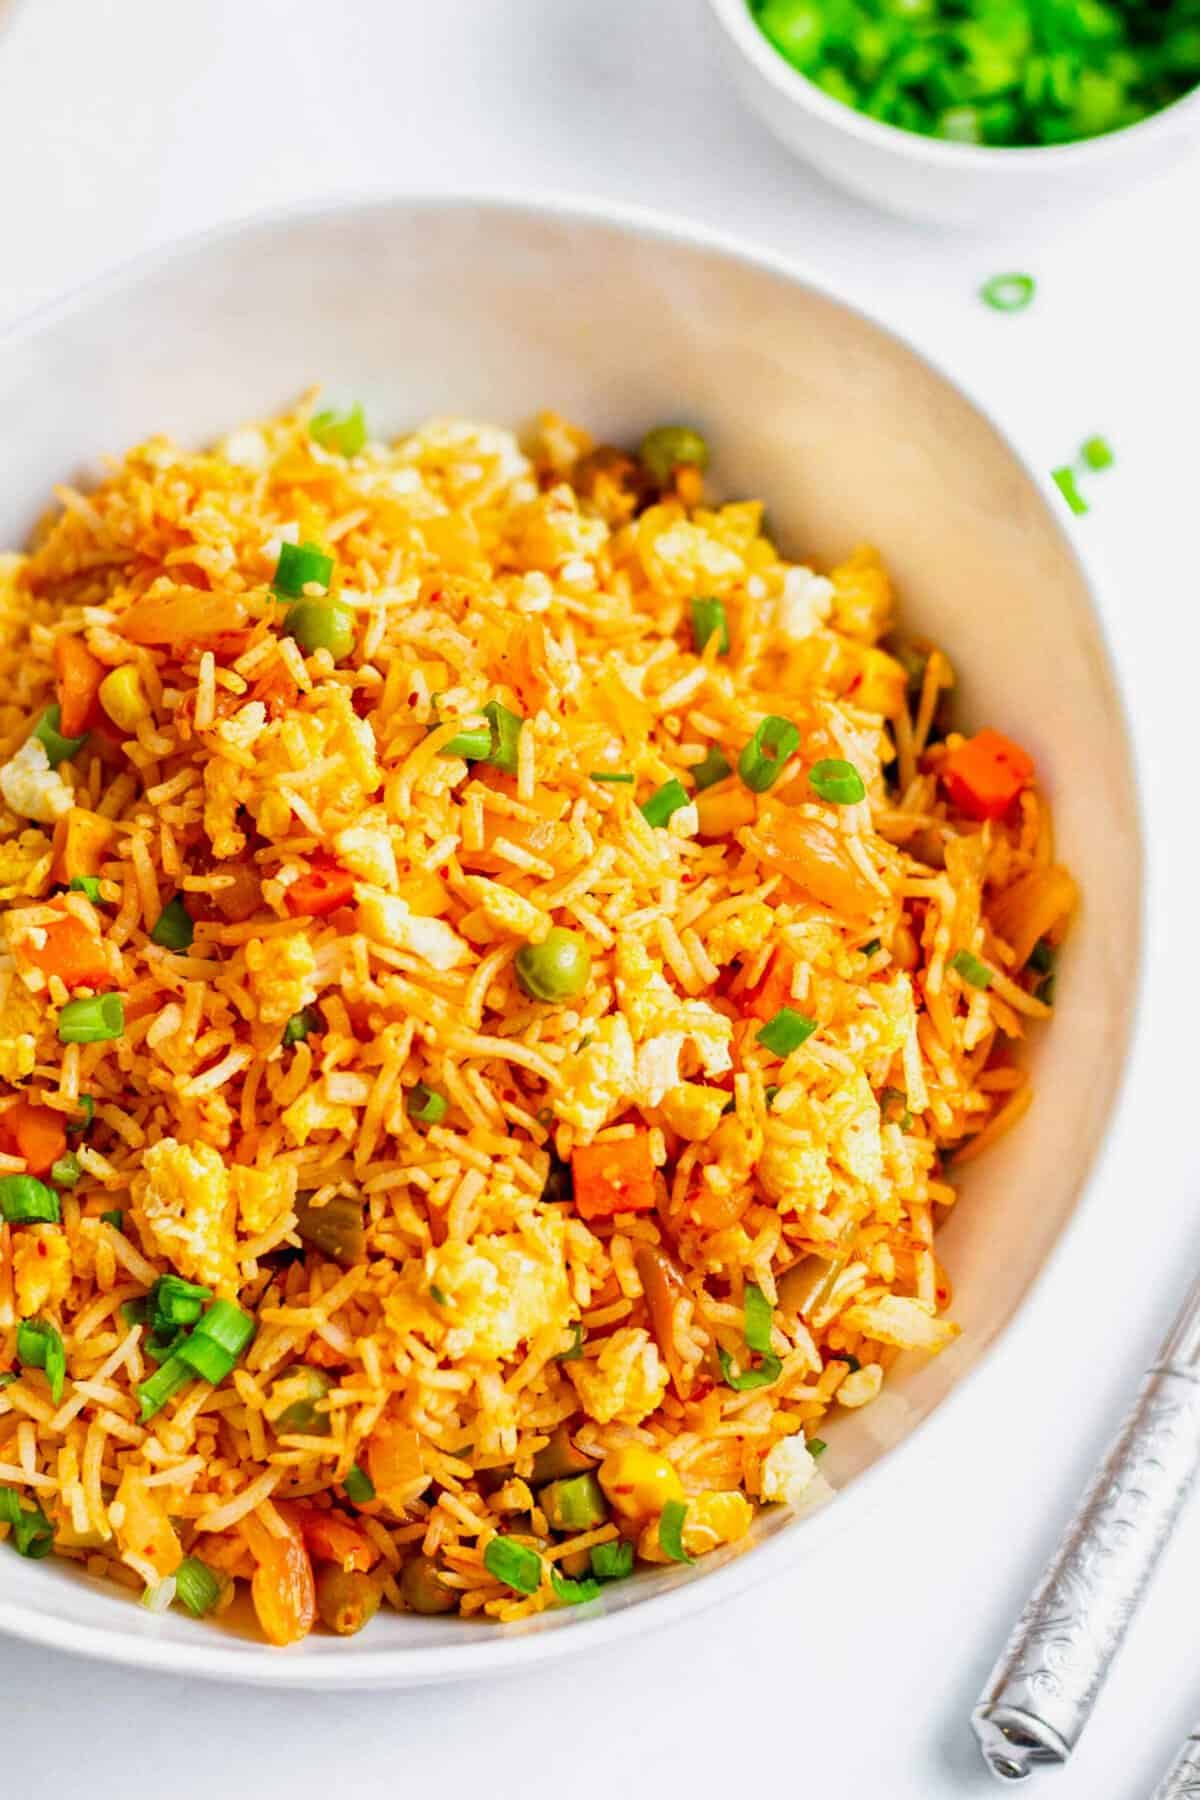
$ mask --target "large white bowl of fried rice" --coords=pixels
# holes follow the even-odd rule
[[[416,1684],[518,1666],[688,1613],[864,1520],[903,1448],[1011,1320],[1079,1201],[1115,1098],[1135,999],[1142,863],[1130,745],[1096,610],[1050,491],[959,388],[885,329],[769,258],[653,217],[578,206],[408,198],[274,218],[192,242],[68,298],[0,341],[0,1539],[0,1628],[67,1649],[202,1675],[315,1687]]]

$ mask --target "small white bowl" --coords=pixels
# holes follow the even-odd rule
[[[896,1453],[921,1460],[936,1505],[938,1454],[951,1454],[944,1402],[970,1404],[962,1385],[1019,1307],[1070,1218],[1103,1138],[1125,1055],[1137,985],[1142,862],[1131,749],[1091,590],[1064,528],[1065,508],[1049,480],[1032,473],[974,402],[884,327],[810,284],[786,265],[689,226],[598,206],[408,197],[259,220],[161,252],[58,303],[0,340],[0,549],[22,544],[58,481],[92,479],[99,458],[162,431],[193,445],[289,404],[313,380],[364,402],[373,428],[389,436],[435,412],[517,424],[549,405],[611,442],[636,443],[649,425],[685,418],[711,439],[713,493],[763,496],[788,553],[829,563],[863,540],[880,545],[897,584],[906,625],[946,646],[957,668],[963,721],[1006,729],[1031,752],[1054,805],[1057,852],[1076,874],[1085,900],[1064,957],[1054,1023],[1029,1046],[1037,1099],[1023,1124],[971,1169],[938,1240],[964,1334],[936,1360],[905,1358],[877,1403],[831,1423],[824,1463],[838,1498],[807,1518],[767,1508],[747,1540],[692,1567],[647,1571],[584,1608],[563,1610],[515,1627],[386,1613],[356,1639],[316,1635],[286,1651],[270,1648],[236,1626],[152,1613],[58,1559],[30,1563],[0,1547],[0,1630],[119,1662],[247,1682],[331,1689],[410,1685],[518,1669],[686,1615],[865,1524],[869,1506],[893,1495]]]
[[[1167,164],[1200,141],[1200,87],[1135,125],[1095,138],[1060,146],[1015,148],[962,145],[928,137],[875,120],[834,99],[790,65],[758,27],[745,0],[708,0],[727,66],[744,100],[783,143],[841,186],[881,208],[918,221],[962,228],[983,228],[1070,212]]]

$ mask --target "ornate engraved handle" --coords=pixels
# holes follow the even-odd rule
[[[1025,1779],[1038,1763],[1065,1762],[1076,1743],[1184,1501],[1200,1460],[1200,1290],[1197,1286],[1165,1348],[1162,1362],[1152,1369],[994,1669],[971,1720],[987,1763],[1000,1780]],[[1173,1796],[1200,1792],[1199,1786],[1166,1790]]]
[[[1152,1800],[1200,1800],[1200,1730],[1197,1730],[1187,1741],[1161,1783],[1156,1789]]]

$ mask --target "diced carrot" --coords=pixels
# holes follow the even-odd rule
[[[48,976],[57,974],[68,987],[85,986],[95,987],[110,981],[110,973],[101,942],[73,915],[66,915],[44,928],[44,941],[38,946],[26,939],[22,944],[22,953],[28,961]]]
[[[53,653],[56,672],[61,733],[68,738],[75,738],[86,732],[93,725],[99,687],[107,670],[87,649],[80,637],[64,632],[55,639]]]
[[[948,755],[940,771],[942,782],[953,804],[968,817],[979,820],[996,820],[1005,815],[1021,791],[1033,781],[1034,762],[1021,748],[997,732],[986,729],[961,744]]]
[[[353,896],[356,877],[332,863],[312,864],[308,873],[295,880],[286,890],[285,901],[288,912],[295,916],[323,917],[346,905]]]
[[[608,1218],[622,1212],[652,1211],[656,1203],[655,1171],[647,1132],[639,1132],[634,1137],[575,1147],[571,1155],[576,1209],[585,1220]]]
[[[376,1426],[368,1442],[366,1453],[367,1471],[380,1499],[398,1513],[429,1484],[417,1431],[385,1416]]]
[[[53,1110],[22,1099],[0,1116],[0,1147],[8,1153],[24,1157],[29,1173],[38,1176],[45,1174],[66,1151],[67,1141],[63,1115]]]
[[[310,1555],[318,1560],[335,1564],[344,1571],[368,1572],[379,1559],[379,1551],[362,1530],[335,1511],[298,1506],[293,1509]]]
[[[276,1537],[253,1513],[240,1521],[238,1527],[257,1565],[251,1581],[252,1600],[261,1630],[270,1643],[281,1646],[301,1640],[311,1631],[316,1617],[315,1586],[311,1562],[297,1523],[276,1508],[289,1528],[286,1537]]]
[[[773,957],[764,978],[747,998],[746,1008],[749,1013],[762,1020],[769,1020],[790,1001],[793,966],[789,958],[777,952]]]
[[[100,858],[114,835],[114,827],[109,819],[81,807],[71,807],[56,824],[54,836],[54,855],[50,874],[53,882],[66,886],[76,876],[97,876]]]
[[[704,1186],[697,1187],[689,1193],[687,1201],[687,1215],[701,1228],[714,1231],[728,1228],[737,1223],[747,1209],[751,1198],[750,1187],[734,1185],[724,1192],[718,1192]]]

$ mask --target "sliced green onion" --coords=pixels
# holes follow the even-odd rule
[[[276,594],[290,598],[301,598],[308,585],[314,583],[327,591],[335,560],[310,542],[297,545],[286,542],[281,545],[279,557],[272,584]]]
[[[370,1478],[360,1466],[355,1464],[348,1470],[343,1483],[347,1498],[356,1506],[368,1504],[376,1498],[376,1490]]]
[[[312,417],[309,423],[309,435],[323,448],[349,458],[359,454],[367,441],[367,432],[363,408],[359,402],[347,411],[340,413],[333,409],[323,410]]]
[[[1014,312],[1022,310],[1032,302],[1036,289],[1035,279],[1029,274],[1016,272],[995,275],[982,285],[979,295],[985,303],[994,309],[1003,312]]]
[[[755,792],[764,792],[774,784],[788,759],[800,745],[800,732],[791,722],[777,715],[769,715],[760,724],[750,740],[742,749],[738,762],[738,772],[745,785]]]
[[[806,1447],[811,1455],[817,1459],[827,1448],[827,1442],[819,1437],[813,1437],[807,1441]]]
[[[0,1178],[0,1213],[8,1224],[35,1223],[59,1223],[60,1209],[58,1195],[38,1179],[28,1175],[10,1175]]]
[[[176,1354],[168,1357],[150,1377],[137,1384],[140,1409],[140,1419],[143,1424],[158,1413],[168,1400],[181,1388],[195,1379],[195,1371]]]
[[[598,1598],[602,1590],[600,1580],[592,1578],[575,1580],[562,1576],[552,1564],[550,1574],[552,1587],[556,1597],[564,1604],[571,1605],[585,1604]]]
[[[670,779],[653,792],[639,809],[649,825],[656,828],[665,826],[674,813],[689,804],[689,795],[678,780]]]
[[[87,741],[87,733],[75,738],[66,738],[60,731],[60,709],[56,703],[45,710],[34,727],[32,736],[43,744],[50,767],[57,768],[61,762],[72,759]]]
[[[61,1401],[66,1371],[65,1351],[61,1335],[51,1323],[42,1321],[23,1321],[18,1325],[16,1345],[17,1357],[23,1367],[36,1367],[45,1370],[55,1406]]]
[[[66,1129],[69,1135],[84,1135],[92,1124],[95,1113],[95,1102],[91,1095],[81,1093],[78,1097],[80,1108],[80,1114],[66,1124]]]
[[[669,1500],[664,1507],[659,1521],[658,1540],[660,1548],[672,1560],[683,1563],[691,1563],[695,1560],[683,1546],[682,1533],[687,1511],[686,1503],[678,1500]]]
[[[1088,513],[1088,505],[1079,491],[1073,469],[1068,466],[1061,466],[1051,471],[1052,477],[1073,514],[1078,516]]]
[[[743,1305],[743,1334],[746,1347],[761,1358],[760,1366],[737,1373],[730,1355],[721,1347],[717,1349],[725,1383],[737,1392],[752,1391],[769,1385],[777,1380],[782,1370],[782,1362],[771,1350],[772,1308],[761,1288],[753,1283],[746,1283]]]
[[[516,776],[518,764],[518,742],[524,720],[497,701],[489,701],[481,708],[490,725],[490,744],[485,760],[502,772],[512,776]]]
[[[579,1360],[583,1356],[584,1329],[581,1321],[577,1320],[573,1324],[573,1337],[572,1342],[568,1349],[557,1356],[554,1360],[559,1362]]]
[[[710,597],[696,597],[691,600],[691,617],[694,649],[697,655],[702,653],[708,641],[714,634],[718,634],[718,651],[722,654],[728,653],[731,643],[726,610],[722,600]]]
[[[989,967],[971,952],[964,949],[957,952],[950,960],[950,967],[970,985],[980,989],[986,989],[991,985],[993,974]]]
[[[100,1213],[101,1220],[124,1234],[125,1216],[119,1208]]]
[[[58,1015],[58,1037],[62,1043],[91,1043],[115,1040],[123,1036],[125,1027],[123,999],[117,993],[108,993],[101,995],[71,1000],[62,1007]]]
[[[859,947],[860,952],[864,957],[871,958],[879,952],[882,946],[880,938],[876,937]]]
[[[590,1555],[592,1574],[601,1582],[623,1579],[632,1574],[634,1563],[634,1546],[628,1541],[620,1538],[593,1546]]]
[[[406,1113],[416,1124],[435,1125],[444,1119],[448,1110],[448,1101],[443,1095],[422,1082],[417,1082],[408,1092],[406,1099]]]
[[[152,1613],[160,1615],[168,1611],[175,1599],[177,1588],[175,1576],[169,1576],[144,1589],[141,1600],[142,1606]]]
[[[731,766],[721,750],[715,746],[711,746],[700,763],[692,766],[689,772],[693,780],[696,791],[700,792],[728,777],[732,772]]]
[[[285,1024],[282,1036],[282,1043],[286,1048],[304,1040],[312,1033],[318,1033],[324,1030],[323,1016],[317,1007],[313,1005],[304,1008],[289,1018]]]
[[[70,1151],[53,1163],[50,1170],[50,1179],[59,1187],[74,1187],[81,1178],[82,1170],[79,1160],[75,1153]]]
[[[497,1535],[488,1541],[483,1558],[484,1566],[495,1578],[521,1594],[531,1594],[537,1591],[542,1579],[542,1559],[535,1550],[508,1537]]]
[[[624,772],[590,771],[590,779],[602,783],[606,783],[632,785],[635,781],[635,774]]]
[[[1112,466],[1115,460],[1114,454],[1106,439],[1101,436],[1092,436],[1086,440],[1081,447],[1081,457],[1088,469],[1095,472],[1102,471]]]
[[[784,1058],[805,1042],[817,1029],[816,1021],[785,1005],[756,1032],[756,1041],[775,1054]]]
[[[175,1570],[176,1596],[195,1617],[200,1617],[212,1611],[221,1598],[221,1584],[217,1576],[210,1567],[195,1556],[187,1556]]]
[[[439,754],[446,757],[458,756],[468,760],[486,760],[492,745],[492,733],[490,727],[467,727],[457,733],[443,746]]]
[[[429,1289],[430,1297],[437,1306],[444,1307],[449,1304],[449,1296],[440,1287],[435,1284],[431,1284]]]
[[[150,941],[157,946],[174,951],[181,951],[190,948],[194,939],[194,924],[181,894],[176,894],[163,910],[150,934]]]
[[[8,1524],[11,1530],[10,1540],[19,1555],[32,1559],[41,1559],[49,1554],[53,1546],[54,1532],[50,1521],[36,1504],[29,1508],[24,1508],[16,1489],[0,1486],[0,1523]]]
[[[155,1328],[193,1325],[200,1319],[204,1310],[204,1303],[212,1299],[212,1291],[206,1287],[192,1283],[172,1274],[158,1277],[149,1296]]]
[[[93,903],[99,903],[101,899],[101,884],[98,878],[91,876],[79,876],[71,878],[69,885],[70,890],[82,892]]]
[[[207,1337],[193,1333],[181,1341],[173,1353],[172,1360],[178,1360],[197,1375],[214,1386],[219,1385],[232,1371],[235,1361],[224,1348]]]
[[[218,1299],[204,1314],[189,1337],[179,1347],[175,1356],[214,1385],[226,1378],[253,1338],[257,1327],[254,1319],[233,1302]]]
[[[810,787],[822,800],[839,805],[855,804],[865,798],[866,790],[860,774],[851,763],[843,759],[820,759],[809,771],[808,778]]]

